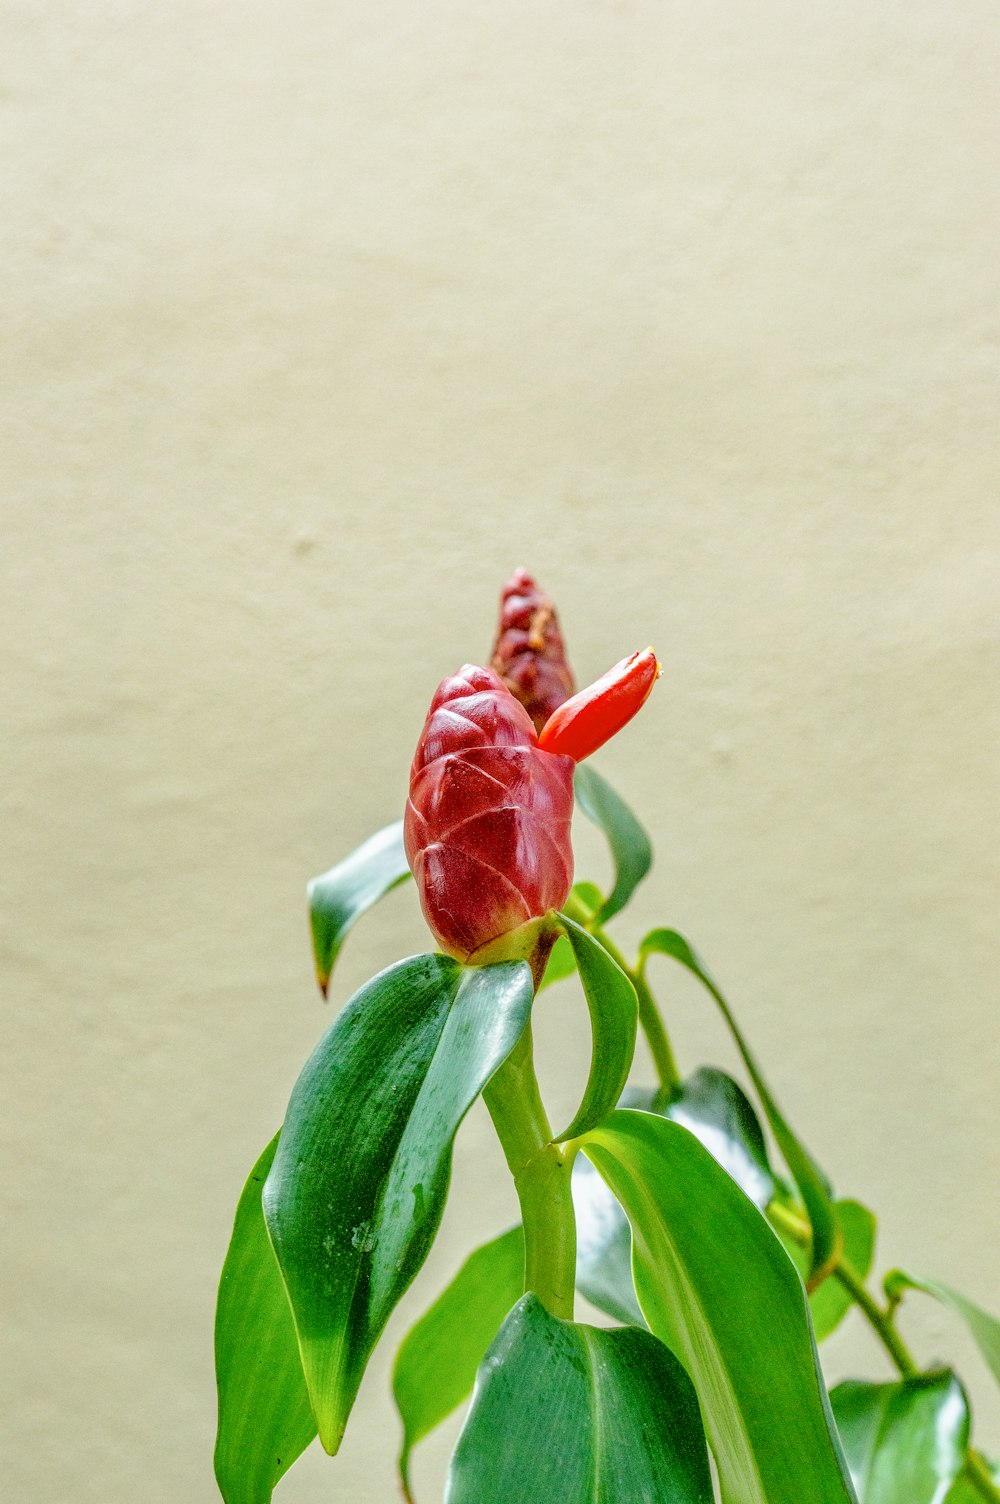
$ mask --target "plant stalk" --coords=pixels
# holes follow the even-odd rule
[[[669,1098],[681,1085],[680,1074],[670,1041],[654,998],[642,971],[626,969],[626,973],[632,981],[637,993],[639,1020],[647,1039],[660,1087]]]
[[[982,1455],[976,1449],[969,1447],[966,1454],[965,1465],[966,1477],[983,1499],[992,1504],[997,1504],[1000,1499],[1000,1488],[994,1483],[990,1469]]]
[[[587,926],[595,938],[625,973],[636,991],[639,1021],[647,1040],[661,1090],[670,1098],[682,1083],[675,1056],[658,1008],[642,969],[631,967],[616,946],[599,925]]]
[[[877,1334],[903,1378],[913,1378],[919,1374],[919,1368],[896,1329],[890,1311],[881,1309],[867,1290],[862,1279],[841,1253],[829,1276],[836,1278],[849,1293]],[[808,1248],[811,1243],[811,1231],[807,1223],[778,1202],[773,1202],[768,1209],[768,1217],[801,1246]]]
[[[879,1306],[852,1265],[841,1255],[829,1276],[838,1279],[864,1314],[886,1349],[904,1380],[919,1377],[921,1371],[895,1327],[893,1317],[899,1301],[890,1299],[885,1310]],[[1000,1504],[1000,1490],[994,1482],[988,1464],[977,1450],[969,1446],[966,1451],[964,1471],[967,1479],[988,1504]],[[809,1247],[812,1233],[807,1223],[779,1203],[772,1203],[768,1209],[768,1217],[802,1247]]]
[[[554,1317],[571,1320],[574,1313],[576,1230],[571,1190],[572,1153],[552,1142],[552,1130],[541,1098],[534,1068],[530,1023],[512,1053],[488,1085],[483,1094],[513,1178],[521,1209],[525,1243],[525,1290],[534,1292]]]
[[[861,1278],[849,1263],[841,1256],[832,1271],[832,1277],[836,1278],[850,1294],[880,1338],[903,1378],[912,1378],[918,1376],[919,1368],[899,1334],[890,1315],[879,1307],[866,1288]]]

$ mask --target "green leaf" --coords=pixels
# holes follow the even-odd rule
[[[763,1130],[751,1103],[738,1083],[725,1073],[713,1067],[702,1067],[687,1077],[665,1108],[664,1115],[688,1128],[757,1207],[763,1210],[774,1196],[775,1180],[770,1165]]]
[[[853,1200],[834,1201],[834,1211],[843,1240],[842,1256],[863,1281],[870,1272],[874,1259],[876,1228],[876,1218],[865,1206]],[[852,1307],[853,1301],[849,1292],[836,1278],[829,1276],[808,1296],[816,1341],[821,1342],[833,1332]],[[777,1226],[776,1231],[804,1281],[809,1275],[809,1255],[807,1250],[798,1244]]]
[[[711,1504],[713,1493],[697,1398],[686,1374],[672,1354],[649,1333],[632,1328],[608,1331],[553,1318],[531,1292],[514,1307],[486,1357],[477,1379],[474,1401],[453,1455],[445,1496],[446,1504],[579,1504]]]
[[[602,926],[626,906],[636,888],[650,870],[653,857],[651,844],[645,831],[626,803],[591,764],[577,766],[574,781],[575,796],[581,810],[605,834],[610,846],[615,869],[615,881],[611,894],[603,904],[596,921]]]
[[[945,1504],[983,1504],[983,1494],[972,1480],[967,1462],[966,1468],[958,1478],[946,1497]],[[986,1463],[985,1468],[994,1485],[1000,1485],[1000,1465]]]
[[[706,1066],[689,1075],[669,1102],[658,1089],[627,1088],[619,1104],[666,1116],[688,1128],[755,1203],[763,1208],[773,1196],[774,1185],[762,1129],[750,1102],[738,1084],[721,1071]],[[634,1292],[631,1262],[631,1234],[627,1216],[603,1180],[585,1156],[575,1157],[572,1185],[577,1224],[577,1288],[594,1306],[616,1319],[630,1324],[645,1325]]]
[[[472,1390],[477,1369],[506,1315],[522,1294],[524,1278],[524,1240],[520,1224],[473,1252],[448,1286],[405,1337],[397,1353],[393,1375],[393,1394],[403,1422],[404,1440],[399,1463],[400,1474],[409,1490],[408,1465],[412,1447],[460,1405]]]
[[[577,922],[585,926],[592,922],[603,901],[603,896],[597,886],[585,880],[573,884],[567,906]],[[571,944],[564,934],[557,939],[550,956],[543,978],[537,990],[541,991],[556,982],[576,973],[576,960]]]
[[[593,1039],[591,1066],[582,1102],[570,1125],[556,1138],[557,1142],[580,1135],[596,1124],[616,1106],[626,1082],[634,1054],[637,1029],[637,1000],[634,987],[622,969],[591,934],[562,913],[559,917],[573,951],[590,1013]]]
[[[886,1276],[885,1287],[888,1295],[900,1294],[907,1287],[927,1294],[953,1309],[965,1322],[981,1354],[996,1380],[1000,1383],[1000,1322],[973,1302],[949,1286],[898,1270],[893,1270]]]
[[[403,823],[401,819],[377,832],[340,863],[310,882],[307,887],[316,971],[321,990],[326,997],[332,971],[345,937],[357,918],[410,875],[403,843]]]
[[[946,1370],[927,1377],[890,1384],[872,1384],[849,1381],[836,1387],[829,1397],[861,1504],[943,1504],[963,1466],[969,1431],[968,1407],[961,1387],[952,1372]]]
[[[578,1290],[590,1303],[610,1317],[627,1325],[645,1327],[646,1323],[638,1304],[633,1283],[631,1258],[632,1240],[629,1222],[619,1203],[589,1160],[578,1154],[573,1165],[572,1190],[577,1232],[575,1283]]]
[[[449,1178],[452,1141],[464,1114],[519,1039],[529,1015],[533,991],[530,968],[521,961],[468,970],[447,957],[425,954],[390,967],[359,990],[322,1037],[293,1089],[284,1128],[263,1195],[264,1215],[292,1304],[304,1370],[323,1447],[337,1450],[366,1363],[391,1311],[425,1259],[441,1219]]]
[[[261,1206],[262,1188],[279,1142],[277,1134],[261,1155],[250,1174],[238,1204],[232,1237],[220,1279],[215,1328],[215,1350],[219,1408],[215,1461],[216,1476],[225,1504],[268,1504],[275,1485],[316,1434],[288,1299],[267,1233]]]
[[[599,887],[595,883],[583,880],[574,883],[571,890],[571,899],[587,912],[588,922],[592,921],[601,909],[604,902],[604,898]]]
[[[633,1233],[633,1270],[639,1302],[651,1330],[681,1358],[700,1395],[726,1504],[848,1504],[853,1498],[833,1426],[800,1280],[765,1219],[689,1131],[658,1116],[627,1110],[616,1113],[582,1140],[581,1145],[628,1213]]]
[[[843,1258],[863,1280],[867,1278],[873,1265],[876,1239],[876,1219],[870,1210],[857,1201],[847,1199],[834,1202],[834,1210],[843,1240]],[[853,1305],[853,1300],[844,1286],[835,1278],[827,1277],[809,1296],[816,1341],[822,1341],[833,1332]]]
[[[742,1056],[776,1140],[804,1202],[812,1231],[812,1245],[809,1271],[811,1279],[819,1279],[837,1257],[839,1235],[826,1177],[783,1116],[749,1048],[721,991],[690,943],[675,930],[657,929],[646,936],[640,948],[640,967],[644,967],[647,957],[654,953],[668,956],[676,960],[698,978],[716,1001]]]

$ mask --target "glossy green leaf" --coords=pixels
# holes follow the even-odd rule
[[[945,1370],[927,1377],[892,1384],[842,1383],[831,1392],[830,1401],[861,1504],[943,1504],[963,1467],[969,1429],[968,1407],[962,1388],[952,1373]]]
[[[530,968],[522,961],[468,970],[447,957],[425,954],[390,967],[359,990],[322,1037],[294,1087],[279,1145],[263,1194],[264,1214],[291,1301],[306,1378],[323,1446],[336,1451],[367,1360],[391,1311],[425,1259],[440,1221],[449,1180],[452,1140],[466,1111],[516,1044],[528,1020],[533,992]]]
[[[664,1115],[686,1126],[758,1206],[764,1207],[773,1195],[774,1185],[762,1129],[750,1102],[738,1084],[721,1071],[706,1066],[689,1075],[669,1102],[660,1090],[627,1088],[619,1105]],[[610,1190],[586,1157],[578,1154],[573,1167],[573,1194],[577,1225],[577,1288],[594,1306],[618,1320],[644,1326],[634,1291],[631,1261],[631,1233],[627,1217]]]
[[[597,1309],[623,1324],[645,1327],[646,1323],[639,1307],[633,1284],[631,1256],[632,1242],[630,1225],[619,1203],[598,1172],[585,1156],[578,1155],[573,1165],[572,1188],[577,1234],[575,1279],[577,1290]]]
[[[473,1404],[453,1455],[445,1497],[446,1504],[665,1504],[712,1504],[712,1487],[697,1398],[686,1374],[674,1356],[649,1333],[632,1328],[609,1331],[555,1319],[532,1293],[525,1295],[506,1319],[478,1374]]]
[[[215,1460],[216,1476],[225,1504],[269,1504],[275,1484],[317,1434],[302,1368],[290,1306],[264,1223],[260,1196],[279,1141],[276,1134],[255,1164],[238,1203],[233,1233],[220,1279],[215,1326],[215,1350],[219,1408]]]
[[[309,883],[307,888],[316,972],[322,992],[326,997],[330,977],[345,936],[359,916],[410,875],[403,843],[403,823],[401,819],[377,832],[341,862]]]
[[[524,1240],[520,1224],[473,1252],[449,1285],[405,1337],[397,1353],[393,1375],[393,1394],[403,1422],[404,1438],[399,1466],[408,1489],[408,1462],[412,1447],[460,1405],[472,1390],[478,1368],[506,1315],[522,1294],[524,1278]]]
[[[970,1465],[967,1461],[965,1470],[960,1475],[946,1497],[945,1504],[983,1504],[983,1493],[972,1480],[970,1473]],[[984,1463],[984,1470],[995,1485],[1000,1485],[1000,1465]]]
[[[780,1110],[749,1048],[721,991],[690,943],[675,930],[657,929],[646,936],[640,948],[640,966],[652,954],[662,954],[675,959],[699,979],[717,1003],[741,1054],[776,1140],[805,1204],[812,1231],[810,1277],[820,1277],[837,1256],[839,1234],[832,1206],[829,1183],[810,1153],[795,1134]]]
[[[557,1137],[559,1141],[578,1136],[600,1121],[616,1106],[626,1082],[634,1054],[637,1029],[637,1001],[634,987],[622,969],[591,934],[565,915],[559,916],[574,954],[590,1013],[593,1038],[591,1067],[582,1102],[571,1124]]]
[[[739,1084],[725,1073],[713,1067],[702,1067],[688,1076],[664,1109],[664,1115],[688,1128],[758,1208],[764,1209],[774,1195],[775,1181],[770,1165],[763,1130],[752,1104]]]
[[[884,1282],[888,1294],[900,1293],[908,1287],[927,1294],[953,1309],[965,1322],[981,1354],[996,1379],[1000,1384],[1000,1322],[966,1297],[945,1284],[913,1275],[901,1270],[892,1270]]]
[[[689,1131],[658,1116],[629,1110],[617,1113],[583,1138],[581,1146],[627,1212],[633,1231],[633,1270],[639,1302],[651,1330],[680,1357],[699,1391],[726,1504],[841,1504],[854,1500],[830,1413],[801,1284],[792,1265],[761,1214]]]
[[[600,909],[597,922],[604,924],[625,907],[636,888],[650,870],[653,854],[649,838],[630,808],[598,771],[590,763],[577,766],[574,781],[575,796],[581,810],[605,835],[609,843],[615,870],[613,890]]]
[[[853,1200],[834,1201],[834,1211],[842,1238],[842,1257],[863,1281],[870,1272],[874,1258],[876,1231],[876,1218],[865,1206]],[[853,1306],[853,1300],[848,1290],[834,1276],[829,1276],[808,1295],[816,1341],[821,1342],[832,1333]],[[804,1281],[809,1275],[809,1255],[807,1250],[787,1236],[779,1226],[775,1228]]]

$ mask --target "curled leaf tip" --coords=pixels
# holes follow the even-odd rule
[[[593,684],[567,699],[547,721],[538,739],[539,747],[546,752],[566,755],[578,762],[589,756],[626,725],[644,704],[662,670],[652,647],[634,653],[617,664]]]

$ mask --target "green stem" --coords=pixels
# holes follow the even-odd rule
[[[639,1021],[645,1033],[661,1088],[667,1096],[671,1096],[682,1083],[675,1056],[658,1008],[643,971],[629,969],[627,973],[635,986],[638,1000]]]
[[[866,1317],[904,1378],[915,1378],[920,1370],[894,1325],[891,1311],[881,1309],[866,1288],[862,1279],[847,1260],[841,1255],[829,1274],[841,1283]],[[768,1217],[802,1247],[808,1247],[811,1242],[811,1232],[808,1224],[778,1202],[772,1202],[768,1209]]]
[[[965,1470],[968,1480],[976,1489],[983,1498],[993,1504],[997,1504],[1000,1499],[1000,1489],[993,1481],[991,1472],[985,1460],[978,1451],[970,1447],[967,1451],[965,1462]]]
[[[904,1380],[919,1377],[919,1368],[895,1327],[893,1318],[900,1299],[890,1298],[885,1309],[881,1308],[872,1297],[854,1267],[841,1255],[830,1276],[838,1279],[864,1314],[881,1340]],[[964,1469],[967,1479],[988,1504],[1000,1504],[1000,1489],[993,1481],[988,1464],[977,1450],[969,1446],[966,1451]],[[807,1223],[779,1203],[773,1201],[768,1208],[768,1217],[801,1246],[808,1247],[811,1242],[811,1232]]]
[[[600,926],[591,927],[591,933],[630,979],[637,995],[639,1022],[646,1036],[661,1090],[669,1097],[680,1086],[681,1078],[671,1044],[656,1003],[641,967],[631,967],[613,942]]]
[[[918,1366],[897,1331],[889,1313],[881,1309],[868,1292],[862,1280],[850,1263],[841,1257],[831,1273],[850,1294],[882,1341],[903,1378],[915,1378],[919,1372]]]
[[[534,1068],[530,1024],[513,1052],[485,1089],[484,1097],[513,1177],[521,1209],[525,1241],[525,1290],[533,1291],[553,1316],[571,1320],[574,1310],[576,1231],[571,1190],[572,1153],[552,1142],[552,1132],[540,1094]]]

